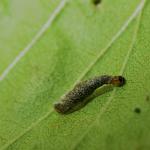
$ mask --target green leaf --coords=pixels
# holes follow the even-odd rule
[[[150,82],[149,78],[150,72],[150,53],[149,49],[150,45],[150,3],[145,0],[117,0],[113,1],[109,0],[103,0],[99,6],[94,6],[90,0],[55,0],[31,0],[15,0],[11,1],[7,0],[0,1],[0,57],[1,64],[0,69],[0,149],[23,150],[28,150],[32,149],[41,150],[62,150],[87,149],[91,150],[108,149],[116,150],[125,149],[142,149],[146,150],[150,149],[150,145],[149,141],[150,137],[150,89]],[[116,88],[112,91],[97,97],[82,109],[71,114],[67,115],[60,115],[53,110],[53,103],[59,100],[61,96],[68,92],[78,81],[90,78],[94,76],[104,74],[121,75],[125,76],[127,83],[123,88]],[[140,109],[139,113],[134,109]]]

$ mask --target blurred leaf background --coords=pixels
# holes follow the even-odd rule
[[[77,149],[82,150],[97,150],[101,149],[106,150],[150,150],[150,144],[150,78],[150,4],[148,0],[103,0],[96,7],[91,0],[1,0],[0,3],[0,150],[7,150],[73,150]],[[111,92],[106,93],[96,98],[84,108],[69,115],[61,115],[56,113],[53,109],[53,103],[59,100],[61,96],[68,92],[78,81],[104,74],[117,75],[123,75],[127,80],[127,84],[121,88],[116,88]],[[136,108],[140,109],[140,114],[135,111]]]

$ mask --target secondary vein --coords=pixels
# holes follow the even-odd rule
[[[79,139],[77,143],[76,143],[72,146],[71,150],[75,150],[79,145],[81,142],[86,136],[98,120],[100,120],[101,117],[105,112],[112,101],[114,96],[116,92],[116,89],[114,89],[112,93],[104,107],[101,109],[100,113],[98,113],[98,114],[95,121],[94,121],[86,131]],[[141,18],[141,12],[140,15],[139,15],[137,23],[135,29],[132,42],[131,43],[130,47],[125,58],[122,66],[120,72],[120,74],[124,74],[122,73],[124,72],[127,65],[127,63],[131,54],[133,50],[133,47],[135,43],[137,36],[138,31],[140,24],[139,26]]]
[[[108,45],[106,47],[98,56],[95,62],[94,60],[94,63],[91,63],[88,68],[80,77],[75,83],[75,84],[85,76],[91,69],[94,65],[103,55],[107,49],[109,49],[111,46],[120,36],[126,29],[128,26],[132,21],[141,11],[144,5],[146,0],[141,0],[141,2],[138,6],[134,12],[125,23],[117,33],[112,39]],[[30,125],[32,126],[30,126],[14,139],[5,144],[0,150],[4,150],[10,146],[10,145],[14,143],[28,132],[34,128],[36,126],[42,121],[46,119],[53,111],[53,110],[50,111],[45,114],[45,115],[40,118],[35,122]],[[114,89],[114,90],[111,97],[109,99],[106,105],[107,106],[103,108],[103,111],[97,116],[101,116],[103,113],[107,108],[113,97],[115,93],[116,89]],[[71,148],[73,149],[77,148],[76,147],[80,142],[83,139],[87,132],[84,134],[83,133],[83,137],[79,139],[79,141]],[[93,123],[87,131],[88,131],[89,131],[94,123]]]
[[[46,23],[45,23],[39,31],[33,38],[29,44],[19,53],[16,57],[8,66],[0,76],[0,82],[5,79],[5,78],[8,74],[15,66],[26,54],[37,42],[47,30],[52,24],[53,22],[62,10],[65,7],[68,0],[62,0],[54,11],[50,16]]]

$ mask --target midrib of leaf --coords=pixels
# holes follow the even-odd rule
[[[98,60],[104,56],[108,50],[113,44],[122,34],[127,28],[134,18],[137,17],[137,16],[143,8],[144,4],[145,4],[145,0],[141,0],[141,1],[133,13],[123,25],[120,29],[113,37],[111,40],[104,49],[102,49],[100,53],[99,53],[95,59],[87,68],[81,75],[78,80],[77,80],[73,86],[86,76],[88,73],[98,61]]]
[[[86,76],[87,74],[98,61],[98,60],[104,56],[104,55],[109,49],[113,44],[122,34],[127,28],[132,21],[136,18],[143,8],[146,0],[141,0],[141,1],[133,13],[123,25],[118,32],[114,35],[112,39],[108,44],[99,54],[96,58],[83,73],[74,84],[73,86]],[[52,110],[48,111],[45,115],[40,118],[35,122],[33,123],[25,130],[19,135],[18,136],[7,143],[0,149],[1,150],[7,149],[8,147],[14,143],[31,130],[35,127],[41,122],[51,115],[52,111],[53,113],[53,108]],[[114,89],[111,96],[105,106],[102,110],[100,114],[96,117],[97,119],[95,121],[89,128],[85,134],[83,134],[82,138],[79,139],[79,142],[73,146],[72,149],[76,148],[76,145],[79,145],[77,144],[81,142],[84,137],[88,132],[94,124],[103,113],[107,108],[109,104],[113,98],[113,97],[115,93],[116,89]],[[122,74],[124,70],[127,63],[129,57],[132,50],[133,44],[134,44],[132,41],[131,46],[131,48],[130,48],[126,57],[123,66],[125,67],[120,72],[122,71]],[[137,22],[140,22],[140,18],[142,17],[139,17],[139,21]],[[139,24],[137,27],[137,32],[138,30]],[[135,36],[134,40],[135,42],[136,37],[137,36]],[[67,0],[63,0],[66,1],[67,3]],[[135,33],[137,33],[136,31]]]
[[[111,96],[108,99],[108,100],[104,106],[98,114],[95,120],[89,127],[86,131],[86,132],[82,134],[82,135],[76,143],[72,146],[71,150],[73,150],[77,149],[78,146],[86,136],[94,125],[97,123],[98,123],[98,121],[106,111],[108,107],[113,101],[114,96],[117,90],[116,87],[112,92]],[[141,18],[142,14],[142,11],[141,11],[138,17],[138,18],[135,28],[132,41],[130,45],[129,49],[122,65],[121,69],[119,73],[121,75],[123,74],[128,63],[128,61],[133,50],[134,45],[136,41],[138,32],[140,25]]]
[[[29,44],[19,53],[16,57],[8,66],[3,72],[0,76],[0,82],[5,79],[5,78],[8,74],[15,66],[25,55],[37,42],[43,35],[52,24],[53,22],[63,9],[66,5],[68,1],[69,0],[62,0],[58,5],[52,14],[50,14],[50,16],[47,21],[41,28],[38,33],[34,36]]]

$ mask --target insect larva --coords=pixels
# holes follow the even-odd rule
[[[102,75],[104,76],[99,76],[92,79],[91,79],[84,81],[81,82],[74,86],[73,90],[69,91],[61,100],[61,101],[55,104],[54,105],[55,110],[60,113],[64,114],[68,113],[78,106],[79,105],[83,103],[85,99],[92,95],[93,92],[98,88],[106,84],[110,84],[114,86],[123,86],[125,83],[125,78],[121,76],[116,76]]]

